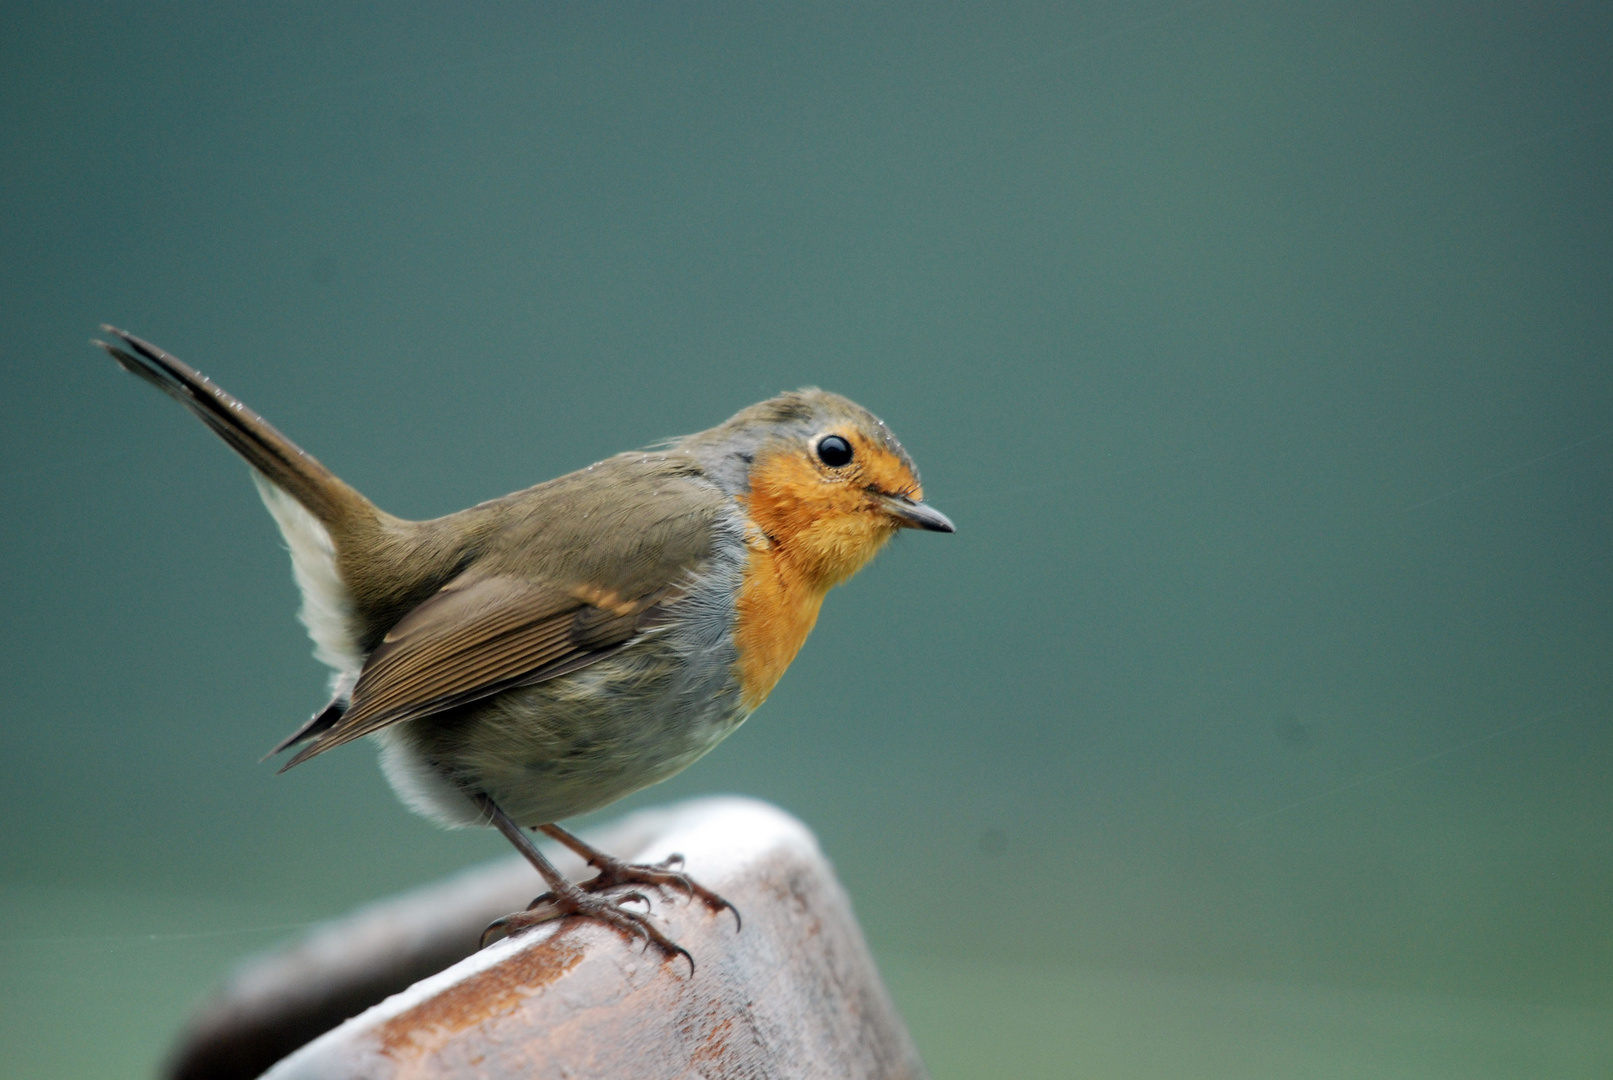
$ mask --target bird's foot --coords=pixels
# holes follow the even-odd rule
[[[590,893],[599,893],[623,886],[638,885],[675,888],[693,898],[698,897],[713,911],[719,912],[725,909],[733,913],[738,928],[743,924],[737,908],[725,898],[695,881],[678,869],[684,862],[682,855],[674,854],[661,862],[651,865],[629,863],[595,851],[588,863],[598,871],[595,876],[581,883],[579,887]]]
[[[494,921],[484,930],[480,945],[484,947],[502,937],[513,937],[541,924],[574,915],[603,922],[633,937],[640,936],[663,951],[668,957],[681,956],[689,963],[692,975],[695,967],[692,955],[664,934],[648,917],[649,898],[636,891],[613,897],[598,896],[572,885],[560,893],[548,892],[536,898],[526,910],[512,913]],[[643,903],[647,909],[644,913],[623,906],[630,903]]]

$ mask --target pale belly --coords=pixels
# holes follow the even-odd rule
[[[673,775],[694,762],[739,726],[751,710],[744,705],[734,673],[734,650],[730,641],[703,641],[683,626],[670,626],[589,667],[536,686],[513,689],[462,709],[396,725],[378,732],[384,771],[399,797],[414,810],[449,826],[487,823],[469,799],[470,793],[485,793],[519,824],[531,827],[590,812]]]

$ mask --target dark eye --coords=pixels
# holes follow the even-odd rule
[[[842,467],[850,463],[853,457],[853,449],[847,440],[837,435],[828,435],[817,443],[817,454],[824,464],[832,468]]]

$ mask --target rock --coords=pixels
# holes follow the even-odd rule
[[[705,799],[633,815],[589,839],[636,862],[654,862],[678,851],[691,875],[731,900],[744,916],[743,931],[729,912],[714,912],[678,893],[649,890],[663,928],[694,955],[696,968],[600,924],[572,918],[474,951],[481,929],[495,917],[523,907],[543,886],[520,860],[500,862],[363,910],[317,931],[295,947],[245,966],[190,1026],[168,1070],[173,1079],[251,1077],[288,1052],[264,1080],[448,1078],[745,1077],[923,1078],[924,1068],[880,980],[847,899],[807,828],[778,809],[749,799]],[[582,867],[557,860],[574,878]]]

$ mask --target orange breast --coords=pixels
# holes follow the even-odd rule
[[[748,709],[756,709],[768,696],[800,649],[816,621],[826,591],[796,574],[789,559],[780,559],[764,536],[757,536],[749,542],[749,554],[742,587],[736,601],[735,643],[738,651],[738,673],[742,700]]]

